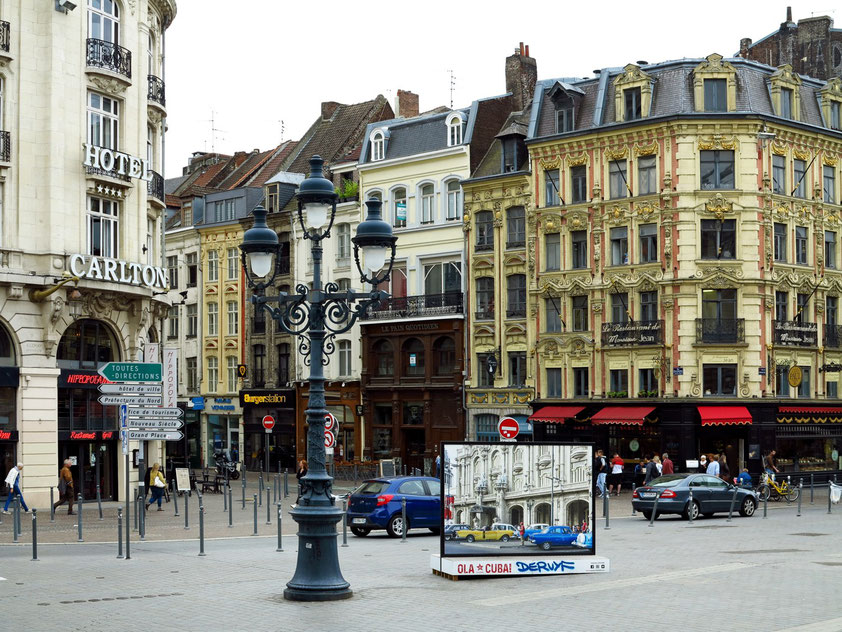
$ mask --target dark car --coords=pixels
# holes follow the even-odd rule
[[[749,517],[753,515],[758,505],[758,498],[753,490],[737,487],[712,475],[702,474],[672,474],[658,477],[645,486],[635,489],[632,502],[633,508],[641,512],[646,519],[651,519],[656,497],[658,498],[656,519],[661,514],[680,514],[686,519],[691,518],[696,519],[700,514],[709,517],[716,513],[728,512],[735,492],[734,508],[743,516]],[[692,505],[689,497],[692,489]]]
[[[441,515],[440,480],[432,477],[416,476],[402,476],[400,477],[382,477],[366,481],[350,495],[347,513],[347,522],[353,534],[360,537],[367,536],[372,530],[385,529],[390,537],[400,537],[404,530],[401,501],[406,498],[406,529],[415,528],[427,528],[435,534],[440,533]]]
[[[445,525],[444,532],[445,540],[454,540],[459,537],[455,534],[460,530],[466,530],[470,528],[468,524],[449,524]]]

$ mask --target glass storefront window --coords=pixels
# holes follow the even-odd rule
[[[113,406],[105,407],[98,403],[99,392],[96,390],[82,389],[58,388],[58,429],[62,431],[87,430],[116,430],[118,423],[119,407]]]
[[[375,460],[382,459],[387,459],[391,457],[392,444],[391,437],[391,428],[375,428],[373,430],[373,457]]]
[[[6,387],[0,387],[0,429],[7,431],[16,430],[16,388]]]
[[[840,437],[795,438],[777,439],[776,448],[777,452],[776,456],[778,467],[782,472],[804,472],[824,470],[842,470],[842,463],[839,452],[842,445],[842,429],[840,429]]]

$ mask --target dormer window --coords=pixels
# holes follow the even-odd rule
[[[635,120],[641,118],[641,90],[638,86],[637,88],[630,88],[623,91],[624,95],[625,111],[625,120]]]
[[[548,92],[548,97],[552,102],[554,107],[555,121],[555,129],[556,133],[562,133],[574,131],[575,126],[575,108],[580,101],[584,94],[582,90],[573,85],[561,82],[556,82]]]
[[[637,64],[628,64],[613,82],[614,92],[615,118],[616,122],[631,121],[640,119],[650,115],[653,87],[656,79],[644,71]]]
[[[773,105],[778,116],[793,120],[800,120],[801,114],[801,107],[800,90],[802,83],[801,78],[795,73],[790,65],[786,64],[779,67],[770,77],[769,84]]]
[[[840,126],[840,102],[836,101],[830,104],[830,125],[831,129],[838,130],[842,129]]]
[[[574,130],[574,107],[571,103],[556,110],[556,132],[559,133],[569,132]]]
[[[707,112],[727,112],[727,79],[704,79],[704,110]]]
[[[791,119],[793,110],[793,90],[789,88],[782,88],[780,94],[780,116],[784,118]]]
[[[518,168],[518,161],[517,140],[513,137],[503,139],[502,144],[502,157],[503,167],[502,172],[505,173],[515,172]]]
[[[461,113],[457,112],[453,112],[446,118],[447,134],[447,143],[448,147],[458,146],[462,144],[463,134],[463,118]]]
[[[842,110],[842,80],[839,78],[831,78],[819,92],[822,113],[825,124],[831,129],[836,130],[842,129],[842,120],[840,120],[840,110]]]
[[[379,161],[384,159],[385,153],[385,138],[382,131],[378,130],[373,133],[371,141],[371,161]]]
[[[736,111],[736,86],[737,72],[733,65],[718,54],[714,53],[709,55],[693,70],[694,108],[696,112],[731,112]]]

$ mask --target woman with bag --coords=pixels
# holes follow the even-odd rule
[[[154,463],[150,471],[148,484],[151,494],[150,500],[146,507],[147,511],[152,504],[154,504],[157,500],[158,506],[158,511],[163,511],[162,502],[163,492],[166,486],[166,481],[163,475],[160,471],[160,467],[158,463]]]
[[[59,500],[53,506],[55,509],[66,502],[68,503],[68,515],[75,515],[73,509],[75,493],[72,474],[70,469],[71,463],[70,459],[65,459],[62,469],[60,470],[58,486]]]

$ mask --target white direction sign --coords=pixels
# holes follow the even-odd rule
[[[177,430],[181,428],[184,422],[179,419],[132,419],[130,424],[133,429],[171,430]]]
[[[122,384],[116,383],[114,384],[101,384],[97,387],[100,393],[125,395],[129,394],[148,395],[161,395],[163,391],[162,384]]]
[[[128,430],[128,440],[154,440],[175,441],[183,438],[183,433],[179,431],[165,431],[143,430]]]
[[[159,395],[148,396],[144,395],[131,396],[125,395],[102,395],[98,398],[98,402],[103,405],[119,405],[124,404],[139,405],[160,406],[163,398]]]
[[[142,418],[151,419],[171,419],[183,417],[183,410],[179,408],[146,407],[130,406],[128,410],[129,418],[132,419]]]
[[[122,455],[128,455],[128,446],[129,448],[128,440],[128,430],[121,430],[120,433],[122,449]]]

